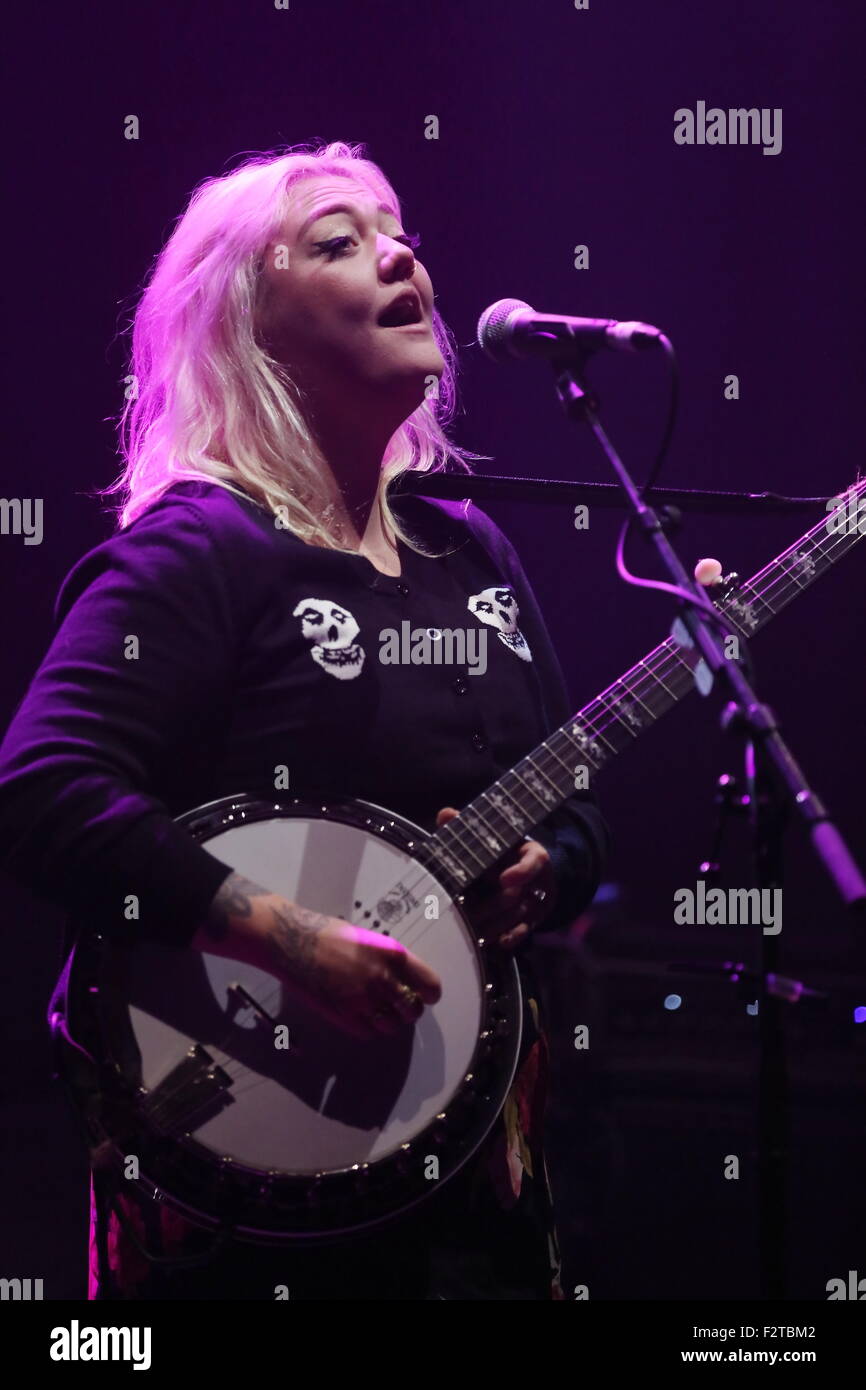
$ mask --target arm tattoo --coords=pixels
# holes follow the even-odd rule
[[[245,918],[251,916],[254,909],[252,899],[256,897],[269,896],[268,890],[241,875],[233,871],[221,884],[212,902],[204,926],[209,935],[218,941],[224,939],[228,931],[231,917]]]
[[[307,984],[320,983],[323,977],[316,960],[316,937],[329,920],[327,916],[281,898],[277,904],[269,904],[272,917],[272,936],[280,965],[286,967],[290,976]],[[260,905],[254,900],[275,897],[271,891],[233,871],[224,881],[213,899],[205,925],[206,931],[214,940],[224,940],[234,918],[250,918]]]
[[[326,916],[286,901],[284,907],[273,907],[274,927],[273,935],[282,964],[287,967],[289,976],[297,982],[320,987],[324,982],[324,974],[316,957],[317,936],[329,920]]]

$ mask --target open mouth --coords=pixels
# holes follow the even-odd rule
[[[378,318],[378,325],[384,327],[401,327],[421,323],[423,318],[420,299],[416,291],[406,291],[397,296]]]

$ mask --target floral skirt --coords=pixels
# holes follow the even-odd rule
[[[91,1174],[89,1300],[262,1299],[561,1300],[560,1259],[542,1137],[548,1082],[549,1052],[528,964],[520,962],[524,1009],[524,1030],[515,1078],[496,1123],[477,1153],[441,1190],[414,1211],[369,1234],[314,1247],[265,1247],[233,1242],[214,1252],[214,1234],[193,1225],[164,1203],[148,1201],[129,1189],[107,1201],[98,1172]]]

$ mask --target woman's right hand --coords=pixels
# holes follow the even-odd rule
[[[426,1004],[436,1003],[441,996],[441,982],[432,968],[397,941],[358,925],[313,913],[292,904],[290,913],[277,913],[270,935],[279,972],[289,988],[330,1022],[354,1036],[367,1039],[383,1034],[394,1035],[420,1018]]]
[[[363,1039],[395,1034],[419,1019],[426,1004],[436,1003],[441,996],[441,981],[431,967],[395,940],[358,925],[311,911],[233,872],[221,884],[191,944],[197,950],[241,960],[276,975],[302,1001],[345,1032]]]

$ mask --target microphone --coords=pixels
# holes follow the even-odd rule
[[[607,319],[595,319],[537,313],[530,305],[518,299],[502,299],[487,308],[480,317],[477,330],[477,343],[492,360],[503,363],[511,358],[536,357],[560,359],[570,356],[583,357],[602,348],[633,351],[657,345],[662,335],[660,330],[651,325],[639,322],[623,322]]]

